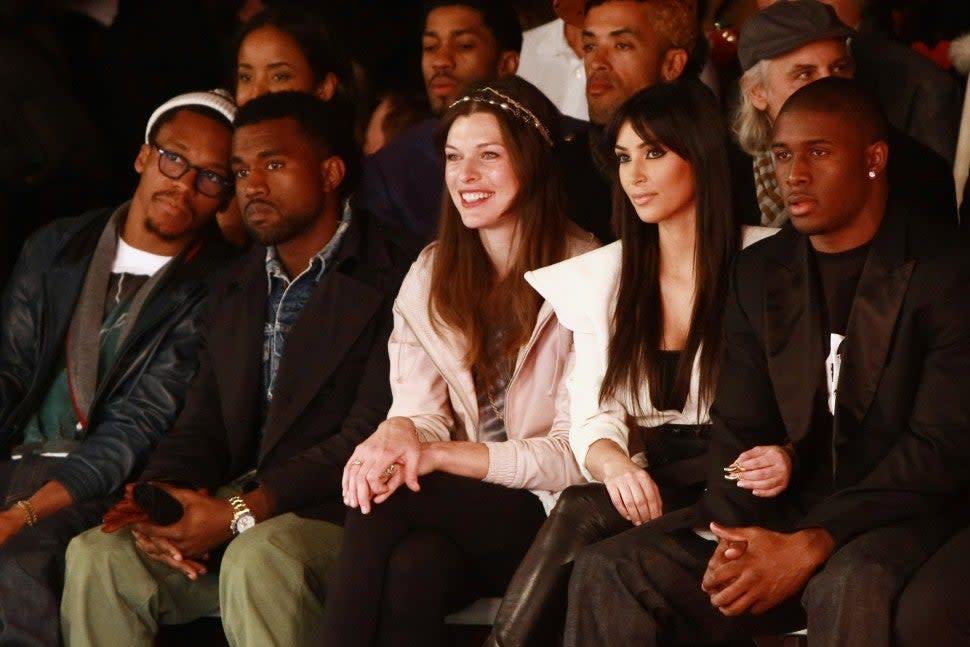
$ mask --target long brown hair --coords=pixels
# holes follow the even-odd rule
[[[660,347],[663,336],[663,310],[659,278],[660,258],[658,226],[640,221],[619,181],[617,157],[611,151],[621,127],[628,122],[644,142],[662,145],[690,163],[693,173],[696,207],[694,302],[686,344],[677,367],[673,390],[674,400],[682,400],[689,390],[694,359],[700,347],[700,402],[711,403],[722,346],[722,313],[726,296],[728,266],[738,247],[738,230],[733,219],[730,176],[726,145],[728,135],[712,92],[697,80],[689,79],[654,85],[635,94],[620,108],[609,123],[604,141],[609,143],[613,184],[613,224],[622,242],[622,258],[616,308],[612,316],[612,334],[609,345],[607,368],[600,392],[600,402],[624,392],[630,393],[634,416],[644,412],[640,386],[646,378],[652,403],[663,401],[660,356]]]
[[[514,358],[519,348],[529,340],[542,301],[524,279],[524,272],[563,260],[566,252],[567,223],[565,219],[564,186],[561,172],[552,147],[535,124],[527,122],[524,116],[500,105],[478,100],[458,101],[444,113],[436,133],[436,147],[443,152],[449,129],[457,118],[480,112],[494,114],[520,187],[508,210],[518,214],[516,229],[519,241],[509,271],[503,279],[498,276],[483,246],[478,232],[465,227],[448,191],[444,191],[431,279],[428,308],[432,324],[439,332],[444,325],[461,333],[467,341],[466,365],[482,384],[493,384],[502,361]],[[554,105],[534,86],[518,77],[508,77],[471,86],[464,94],[471,97],[486,97],[485,86],[512,99],[528,109],[548,131],[553,142],[558,141],[560,115]],[[497,348],[493,338],[499,329],[503,332]]]

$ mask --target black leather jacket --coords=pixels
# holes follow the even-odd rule
[[[198,326],[207,293],[206,278],[234,254],[213,224],[210,231],[181,255],[172,269],[149,297],[110,370],[100,380],[80,447],[67,457],[54,475],[77,502],[112,494],[142,466],[155,442],[170,428],[182,406],[186,388],[197,370]],[[10,448],[22,442],[22,426],[38,408],[57,372],[63,368],[64,339],[99,237],[113,210],[104,209],[49,224],[27,240],[0,303],[0,450],[8,457]]]

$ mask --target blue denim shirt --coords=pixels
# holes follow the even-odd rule
[[[275,247],[268,247],[266,254],[266,268],[268,283],[267,310],[264,331],[263,366],[264,412],[268,411],[273,395],[277,372],[284,347],[286,335],[299,317],[307,301],[334,258],[350,223],[351,213],[349,206],[345,206],[343,217],[333,237],[320,251],[311,258],[307,268],[296,277],[290,280],[280,262]]]

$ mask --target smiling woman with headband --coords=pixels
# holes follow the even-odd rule
[[[444,615],[478,596],[500,594],[543,520],[556,492],[582,479],[568,444],[567,398],[562,381],[570,356],[571,336],[523,278],[524,272],[596,247],[595,241],[564,220],[562,177],[553,154],[560,114],[535,87],[514,76],[471,88],[444,113],[437,140],[445,158],[446,197],[442,206],[438,240],[427,247],[406,277],[394,307],[395,321],[389,347],[393,401],[389,417],[368,440],[356,448],[344,471],[344,494],[350,510],[335,578],[327,592],[325,644],[343,646],[380,644],[437,645],[444,641]]]

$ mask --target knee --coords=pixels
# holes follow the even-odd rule
[[[96,528],[73,537],[65,552],[66,572],[68,577],[85,573],[106,572],[117,560],[117,554],[122,551],[131,549],[132,540],[127,531],[120,531],[113,533],[105,533]]]
[[[882,598],[894,598],[899,589],[899,574],[889,565],[876,559],[869,559],[858,556],[853,559],[832,560],[816,575],[809,580],[803,596],[803,603],[806,608],[816,605],[828,605],[837,600],[851,605],[853,600],[870,602]]]

